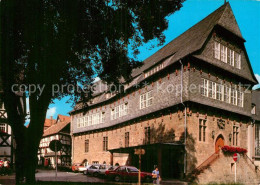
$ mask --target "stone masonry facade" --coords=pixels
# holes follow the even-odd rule
[[[109,92],[105,91],[94,96],[93,102],[85,109],[79,101],[78,107],[71,111],[72,163],[79,163],[86,160],[90,163],[100,163],[126,165],[132,165],[134,158],[131,154],[126,152],[133,148],[143,147],[145,148],[160,143],[162,147],[169,147],[155,154],[160,169],[167,168],[162,156],[167,156],[167,151],[173,156],[179,153],[178,161],[168,168],[178,168],[178,172],[183,173],[177,178],[182,178],[191,174],[203,164],[208,165],[196,175],[194,180],[200,183],[217,182],[233,182],[234,172],[234,164],[232,157],[224,155],[220,148],[225,145],[247,149],[249,152],[242,157],[241,162],[238,166],[245,170],[238,170],[239,183],[258,183],[259,170],[256,169],[251,156],[253,138],[250,134],[252,130],[251,108],[252,104],[252,87],[256,82],[244,45],[244,41],[228,2],[206,18],[172,42],[176,44],[179,40],[183,42],[197,34],[198,30],[204,31],[206,27],[212,30],[206,30],[199,40],[194,39],[201,48],[190,52],[192,44],[183,46],[185,48],[177,48],[182,51],[173,51],[169,56],[168,45],[153,55],[151,61],[156,56],[168,53],[161,61],[155,62],[146,69],[139,75],[134,76],[133,81],[124,84],[124,92],[109,96]],[[236,62],[240,61],[239,68],[215,58],[215,43],[219,43],[224,47],[237,54]],[[121,105],[128,108],[123,116],[112,119],[114,112]],[[95,119],[95,124],[89,124],[86,117],[97,113],[101,115]],[[143,95],[149,92],[149,96],[144,98],[151,100],[146,108],[142,108]],[[224,86],[229,88],[229,101],[225,101]],[[203,84],[207,80],[207,96],[202,92]],[[222,97],[217,100],[217,84],[222,85],[218,95]],[[213,155],[217,156],[213,162],[206,163]],[[104,137],[107,137],[107,145],[104,150]],[[157,68],[157,72],[151,74],[147,72]],[[214,89],[210,91],[209,83],[214,85]],[[129,141],[126,146],[126,134]],[[182,55],[184,51],[188,51],[186,55]],[[145,142],[149,135],[149,143]],[[158,71],[158,65],[163,65]],[[199,44],[204,38],[205,42]],[[149,134],[146,131],[149,126]],[[155,147],[152,151],[157,151]],[[169,161],[173,160],[170,156]]]

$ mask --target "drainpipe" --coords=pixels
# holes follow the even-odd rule
[[[179,61],[181,65],[181,103],[184,107],[185,116],[184,125],[184,175],[186,175],[186,168],[187,162],[186,155],[187,157],[186,150],[186,145],[187,129],[187,112],[185,104],[183,102],[183,64],[180,59]]]

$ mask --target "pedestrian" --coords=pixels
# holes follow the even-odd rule
[[[153,184],[159,185],[161,180],[161,179],[158,168],[157,166],[153,172],[152,171]]]
[[[5,157],[4,159],[4,165],[3,163],[4,169],[4,175],[8,175],[8,170],[9,164],[7,159]]]

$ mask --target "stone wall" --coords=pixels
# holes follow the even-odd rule
[[[211,182],[222,183],[222,182],[227,183],[233,183],[235,180],[235,167],[234,162],[232,156],[227,156],[222,153],[220,153],[220,157],[214,162],[202,173],[198,176],[197,181],[200,184],[206,184]],[[254,185],[254,184],[258,185],[260,181],[260,171],[255,171],[255,167],[246,156],[241,156],[240,160],[237,164],[237,182],[243,184]]]
[[[160,142],[160,136],[165,136],[174,137],[172,141],[180,141],[183,136],[184,128],[184,120],[182,112],[167,112],[169,113],[162,116],[154,115],[154,117],[139,121],[134,123],[121,125],[112,128],[91,133],[82,134],[78,136],[73,136],[73,163],[80,163],[86,158],[90,164],[94,161],[99,161],[99,163],[103,163],[104,161],[108,164],[110,164],[111,158],[111,154],[107,151],[103,151],[103,137],[106,136],[108,137],[108,150],[112,149],[121,148],[125,148],[125,133],[129,131],[129,147],[136,146],[144,144],[145,132],[145,127],[150,127],[151,131],[151,142]],[[115,154],[113,162],[114,164],[118,162],[120,165],[124,165],[121,161],[126,162],[126,156],[121,156]],[[89,138],[89,152],[85,153],[85,140]]]
[[[213,109],[209,109],[205,110],[202,106],[199,109],[193,108],[190,109],[191,114],[189,114],[187,121],[187,128],[188,138],[187,142],[188,164],[188,170],[191,172],[194,168],[198,166],[212,155],[215,151],[215,146],[216,140],[218,136],[222,135],[224,139],[224,145],[227,145],[237,147],[241,147],[247,149],[247,133],[248,125],[247,120],[235,119],[231,114],[228,118],[225,114],[218,113],[218,111]],[[206,134],[205,141],[199,141],[199,119],[206,120]],[[239,127],[238,132],[239,130],[238,139],[238,146],[233,145],[233,126],[235,125]],[[225,124],[225,127],[221,129],[218,125],[219,118],[223,120]],[[232,136],[230,141],[229,134]],[[212,132],[214,132],[214,137],[212,133]]]

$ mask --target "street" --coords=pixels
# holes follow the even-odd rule
[[[38,171],[36,174],[36,179],[37,181],[41,181],[54,182],[54,181],[61,182],[74,182],[85,183],[83,182],[94,183],[107,184],[110,182],[109,181],[103,178],[99,178],[90,176],[83,175],[82,173],[66,172],[58,172],[57,177],[56,179],[55,176],[55,171],[53,170],[38,170]],[[8,176],[0,176],[0,185],[4,184],[5,185],[14,185],[15,183],[15,174]],[[165,180],[160,183],[162,184],[181,185],[187,184],[187,183],[176,180]],[[130,184],[128,183],[116,183],[112,181],[112,182],[109,183],[116,184]],[[141,183],[144,185],[150,185],[153,183]],[[136,184],[138,183],[134,183],[132,184]]]

